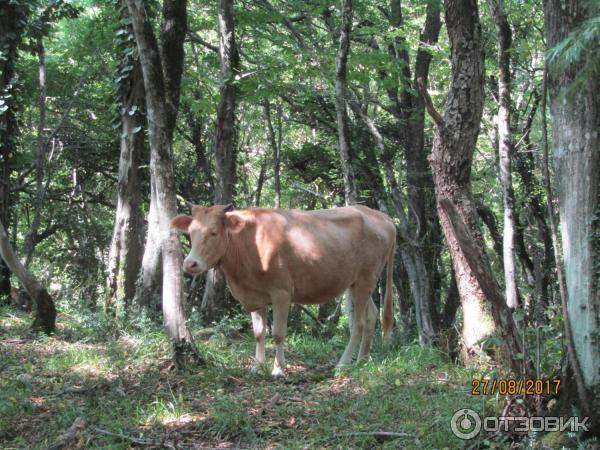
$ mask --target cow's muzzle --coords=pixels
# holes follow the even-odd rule
[[[198,258],[187,256],[184,261],[183,268],[188,274],[195,275],[199,274],[208,270],[208,265],[203,261]]]

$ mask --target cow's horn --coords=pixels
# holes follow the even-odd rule
[[[224,212],[229,212],[234,210],[235,208],[233,204],[232,203],[228,203],[230,204],[225,205],[224,210]]]

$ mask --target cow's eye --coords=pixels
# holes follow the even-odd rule
[[[217,236],[217,232],[215,231],[211,231],[210,234],[212,236]]]

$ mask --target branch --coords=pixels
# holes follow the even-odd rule
[[[83,417],[77,417],[73,423],[65,433],[61,435],[59,439],[55,442],[46,448],[46,450],[60,450],[68,447],[71,442],[76,439],[77,433],[85,428],[87,424]]]
[[[316,316],[309,310],[303,305],[299,304],[300,309],[304,312],[320,327],[324,327],[324,324],[319,320],[317,316]]]
[[[418,84],[419,91],[424,101],[426,109],[429,114],[438,127],[441,128],[445,126],[443,118],[440,114],[435,108],[433,104],[432,100],[428,92],[423,78],[418,78],[417,82]]]
[[[372,436],[381,440],[402,438],[409,437],[413,437],[410,434],[401,432],[394,432],[379,431],[375,432],[357,432],[341,433],[337,433],[332,436],[335,438],[344,437],[367,436]]]
[[[133,437],[118,433],[114,433],[97,427],[91,427],[96,432],[105,435],[119,438],[123,440],[127,440],[133,443],[138,445],[149,446],[158,446],[165,445],[166,443],[148,439],[135,438]]]
[[[329,201],[326,197],[321,194],[302,185],[294,181],[291,181],[292,186],[293,186],[298,189],[299,189],[319,198],[323,201],[327,202]]]
[[[188,32],[187,34],[187,38],[192,42],[197,43],[214,52],[218,54],[220,49],[216,46],[211,44],[200,37],[194,32]]]

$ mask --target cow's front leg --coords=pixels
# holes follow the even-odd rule
[[[251,312],[253,330],[256,342],[255,364],[252,370],[255,371],[265,362],[265,336],[267,324],[266,315],[266,308],[264,308]]]
[[[290,299],[287,293],[279,293],[273,295],[272,301],[273,313],[273,338],[276,348],[276,352],[274,364],[272,372],[272,376],[276,378],[281,378],[285,377],[285,368],[286,366],[284,352],[284,347],[287,328],[287,323],[290,304]]]

